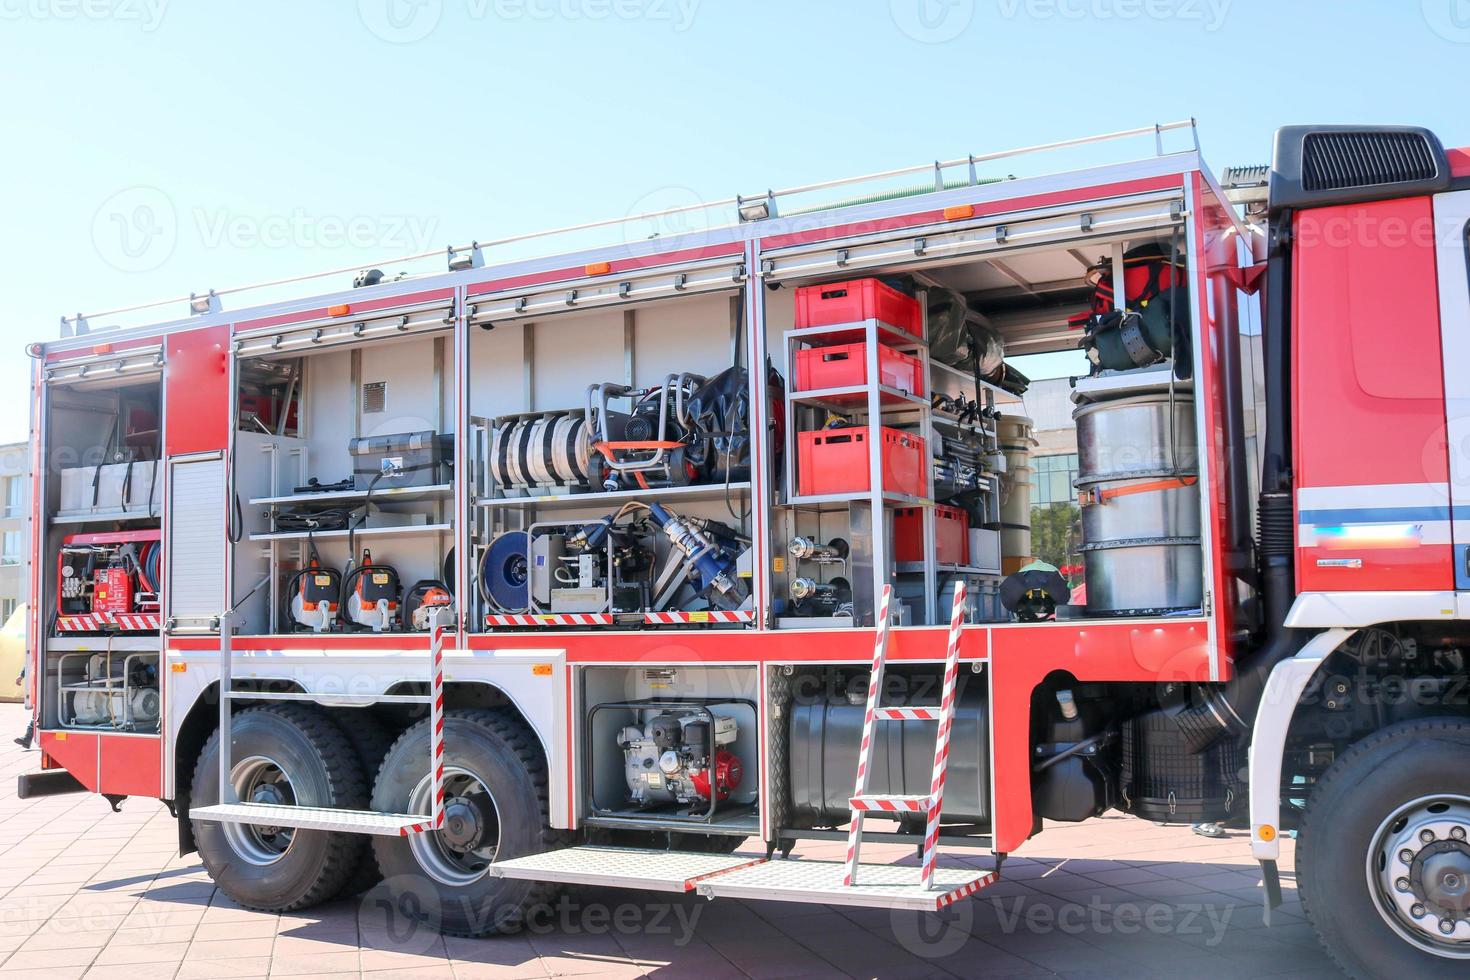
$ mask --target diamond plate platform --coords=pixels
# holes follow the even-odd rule
[[[190,819],[233,823],[369,834],[381,836],[404,836],[433,822],[432,817],[285,805],[240,803],[236,804],[218,804],[190,808]]]
[[[698,895],[710,898],[734,898],[935,911],[971,895],[998,879],[995,872],[978,872],[973,868],[936,869],[933,889],[925,890],[919,884],[920,869],[916,867],[887,865],[861,865],[858,874],[859,885],[843,886],[845,863],[839,862],[796,860],[774,860],[710,878],[697,884]]]
[[[491,875],[540,881],[648,889],[658,891],[689,892],[703,879],[763,863],[764,858],[646,849],[591,846],[580,846],[545,852],[495,863],[488,868]]]

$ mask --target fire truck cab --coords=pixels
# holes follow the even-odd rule
[[[1297,834],[1297,884],[1317,931],[1340,964],[1358,975],[1456,975],[1470,957],[1470,667],[1470,383],[1455,368],[1470,357],[1470,155],[1410,127],[1291,127],[1278,131],[1272,165],[1214,176],[1200,155],[1191,121],[931,164],[465,246],[311,280],[180,296],[175,319],[151,320],[164,305],[65,318],[60,339],[34,344],[33,647],[28,675],[43,771],[21,777],[22,795],[74,791],[164,799],[221,889],[246,907],[287,911],[376,886],[414,890],[444,930],[479,935],[516,930],[528,908],[565,883],[935,912],[995,882],[1008,854],[1045,827],[1118,810],[1151,820],[1246,825],[1273,904],[1282,836]],[[1025,406],[1028,358],[1074,350],[1075,498],[1060,545],[1031,528],[1033,434]],[[1135,142],[1151,151],[1113,163],[1048,173],[1046,153]],[[863,839],[914,843],[920,867],[863,864]],[[796,842],[847,840],[848,861],[791,860]],[[942,850],[970,847],[992,857],[985,868],[944,862]]]

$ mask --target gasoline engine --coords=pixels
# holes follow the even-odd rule
[[[726,747],[737,741],[737,726],[734,718],[696,711],[678,712],[650,709],[641,727],[627,726],[618,733],[617,743],[624,753],[625,773],[631,802],[642,808],[674,805],[691,806],[723,801],[742,784],[743,768],[739,758]]]

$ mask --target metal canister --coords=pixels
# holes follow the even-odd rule
[[[1072,414],[1077,426],[1079,473],[1076,483],[1082,507],[1082,555],[1086,572],[1088,613],[1103,615],[1150,614],[1198,608],[1203,592],[1196,429],[1192,394],[1186,391],[1159,391],[1090,402],[1079,406]]]

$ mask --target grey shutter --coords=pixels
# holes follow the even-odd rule
[[[225,465],[222,456],[170,461],[168,569],[166,581],[169,615],[181,630],[209,629],[209,621],[224,612],[226,549]]]

